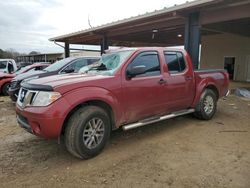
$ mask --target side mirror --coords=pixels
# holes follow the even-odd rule
[[[126,73],[128,78],[132,78],[138,75],[143,74],[146,72],[146,66],[142,65],[138,66],[135,66],[127,70]]]

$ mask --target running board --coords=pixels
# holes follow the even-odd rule
[[[151,120],[147,121],[141,121],[134,123],[126,125],[125,125],[122,127],[124,131],[132,129],[146,125],[154,123],[165,120],[169,119],[183,115],[192,113],[196,110],[192,109],[187,109],[189,110],[185,110],[174,112],[170,114],[163,116],[161,116],[156,119],[155,118]]]

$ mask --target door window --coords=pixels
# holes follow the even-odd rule
[[[168,69],[171,74],[183,72],[186,68],[186,66],[184,58],[182,53],[180,52],[165,52],[164,57],[165,55],[165,61],[168,67]]]
[[[100,58],[94,58],[92,59],[88,59],[87,61],[87,65],[90,65],[100,60]]]
[[[75,64],[74,68],[74,72],[77,72],[81,69],[79,68],[83,68],[82,67],[87,65],[87,60],[85,59],[80,59],[76,61]]]
[[[157,52],[144,52],[140,54],[128,65],[127,70],[133,68],[131,67],[140,66],[145,66],[146,68],[146,70],[144,74],[137,75],[136,77],[140,77],[151,76],[160,75],[160,64]]]
[[[75,72],[75,73],[79,71],[82,67],[87,65],[87,60],[85,59],[79,59],[75,61],[69,65],[63,70],[62,69],[62,73],[71,73]]]

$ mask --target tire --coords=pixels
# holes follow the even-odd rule
[[[8,82],[4,84],[2,88],[2,93],[5,97],[6,96],[8,95],[8,91],[10,84],[10,82]]]
[[[111,130],[111,126],[109,117],[106,112],[106,111],[99,107],[95,106],[84,106],[75,112],[70,118],[66,126],[64,140],[65,145],[68,151],[74,156],[82,159],[86,159],[91,158],[97,155],[102,151],[106,144],[109,138]]]
[[[209,89],[205,89],[201,96],[201,97],[198,104],[196,106],[194,115],[199,119],[206,120],[210,120],[214,115],[216,111],[217,107],[217,99],[216,95],[213,90]]]

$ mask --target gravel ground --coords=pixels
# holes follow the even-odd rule
[[[71,156],[63,147],[53,140],[46,140],[39,138],[27,133],[16,124],[14,106],[11,102],[8,97],[0,97],[0,187],[105,187],[185,187],[189,188],[202,187],[206,188],[223,187],[227,188],[246,187],[250,187],[250,101],[231,95],[227,99],[218,101],[218,110],[214,118],[209,121],[202,121],[196,119],[190,115],[169,120],[125,132],[118,130],[112,133],[111,139],[102,153],[98,156],[89,160],[79,160]]]

